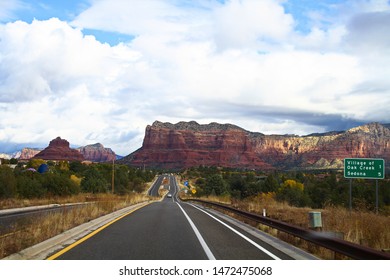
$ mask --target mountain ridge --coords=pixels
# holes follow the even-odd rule
[[[251,132],[234,125],[213,123],[202,125],[195,122],[181,122],[174,124],[156,121],[151,125],[146,126],[144,140],[141,148],[125,157],[119,162],[131,165],[170,168],[183,168],[202,165],[206,165],[239,168],[262,169],[266,170],[300,168],[309,169],[314,168],[342,168],[342,159],[348,157],[382,157],[390,161],[390,126],[374,122],[352,128],[345,131],[336,131],[311,134],[303,136],[293,135],[268,135],[258,132]]]
[[[85,160],[95,162],[103,162],[115,160],[122,158],[120,155],[116,155],[114,151],[110,148],[106,148],[100,143],[97,143],[88,145],[84,146],[81,146],[77,148],[73,148],[70,150],[76,150],[82,154]],[[29,160],[45,149],[42,148],[23,148],[23,149],[15,152],[11,154],[7,153],[0,153],[0,158],[7,159],[15,158],[21,160]],[[59,155],[58,159],[62,158]],[[54,155],[53,157],[58,157]]]

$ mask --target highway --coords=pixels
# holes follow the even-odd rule
[[[73,260],[193,260],[215,259],[219,260],[252,259],[251,260],[294,259],[296,255],[287,254],[288,250],[280,250],[258,238],[252,233],[253,229],[247,230],[235,222],[222,218],[218,215],[198,205],[182,202],[175,197],[178,191],[176,179],[169,175],[161,175],[149,191],[149,195],[157,195],[159,187],[165,182],[164,188],[168,189],[172,197],[165,196],[162,200],[150,204],[130,213],[109,226],[98,232],[93,232],[81,240],[58,252],[48,259]],[[299,259],[308,257],[300,255]]]

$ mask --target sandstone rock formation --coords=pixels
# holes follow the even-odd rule
[[[206,125],[201,125],[195,122],[181,122],[176,124],[156,122],[146,127],[145,137],[141,148],[121,160],[121,162],[135,166],[144,166],[170,168],[183,168],[200,165],[269,170],[273,169],[310,168],[318,169],[329,168],[342,168],[344,157],[384,158],[387,163],[390,159],[390,130],[387,126],[376,123],[372,123],[341,132],[334,132],[304,136],[288,135],[267,135],[247,131],[234,125],[213,123]]]
[[[34,148],[23,148],[20,154],[19,159],[22,160],[28,160],[32,158],[40,152],[42,151],[42,149]]]
[[[109,148],[105,148],[102,144],[98,143],[95,144],[77,148],[78,151],[84,156],[85,160],[91,161],[94,162],[104,162],[111,161],[116,159],[116,154]]]
[[[77,161],[83,161],[84,159],[83,155],[78,151],[70,148],[69,143],[68,141],[59,137],[56,138],[51,141],[50,140],[49,146],[34,156],[34,158],[42,159],[47,160],[53,160],[58,161],[56,160]]]

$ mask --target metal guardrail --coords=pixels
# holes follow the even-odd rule
[[[268,217],[264,217],[256,214],[236,209],[230,206],[218,203],[206,201],[198,199],[184,199],[184,201],[195,201],[214,206],[227,210],[240,215],[244,217],[292,235],[328,249],[351,258],[361,260],[390,260],[390,254],[376,250],[337,238],[327,236],[320,232],[306,229],[280,221]]]

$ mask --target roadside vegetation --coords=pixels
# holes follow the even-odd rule
[[[15,168],[5,165],[0,165],[0,209],[15,207],[29,199],[28,203],[42,201],[46,203],[53,201],[52,203],[60,199],[67,200],[77,200],[77,195],[84,193],[91,194],[112,193],[120,195],[124,195],[132,193],[141,193],[144,189],[146,183],[152,181],[156,173],[153,171],[145,171],[123,165],[115,165],[114,170],[114,180],[112,180],[113,166],[109,163],[102,163],[86,165],[79,162],[68,162],[64,161],[56,162],[47,162],[39,160],[31,160],[27,163],[19,163]]]
[[[79,162],[45,162],[41,160],[32,160],[27,163],[19,163],[14,169],[7,165],[0,165],[0,209],[15,208],[40,205],[74,203],[85,203],[85,205],[35,218],[28,222],[24,221],[15,225],[11,228],[4,229],[0,228],[0,259],[43,241],[74,227],[104,215],[134,204],[152,199],[146,193],[156,173],[152,171],[146,171],[121,165],[114,165],[114,187],[112,183],[112,174],[113,168],[112,164],[104,163],[85,165]],[[37,172],[45,164],[44,173]]]
[[[388,177],[379,181],[379,214],[375,210],[375,180],[354,180],[352,196],[353,210],[349,212],[349,180],[344,179],[342,173],[333,172],[319,173],[288,172],[267,174],[253,172],[204,167],[189,169],[183,174],[182,182],[188,181],[190,189],[196,191],[188,191],[186,196],[217,202],[229,204],[233,207],[262,215],[264,210],[267,216],[276,219],[305,228],[309,228],[309,212],[314,211],[321,212],[323,226],[320,230],[329,234],[345,240],[380,250],[390,250],[390,181]],[[332,252],[268,227],[261,225],[256,225],[262,230],[326,259],[342,258]]]
[[[153,199],[143,194],[134,193],[125,195],[108,194],[101,194],[89,195],[81,194],[77,196],[77,202],[85,201],[90,203],[74,208],[52,213],[34,218],[34,222],[22,222],[13,226],[12,230],[7,233],[0,234],[0,259],[34,245],[64,232],[72,228],[102,216],[131,205]],[[58,202],[68,202],[73,200],[65,200],[59,199]]]
[[[212,167],[199,167],[186,170],[180,174],[182,188],[187,185],[187,196],[230,204],[235,207],[262,215],[265,209],[267,216],[306,228],[309,227],[308,212],[315,210],[322,213],[323,231],[336,235],[349,241],[371,247],[379,250],[390,249],[390,179],[379,180],[379,210],[377,215],[375,209],[375,180],[353,180],[352,200],[353,210],[349,212],[349,181],[344,178],[341,172],[281,172],[267,173],[227,169]],[[103,163],[86,165],[79,162],[46,162],[39,160],[32,160],[27,163],[9,162],[14,168],[7,165],[0,165],[0,209],[14,208],[38,205],[90,202],[85,206],[35,219],[33,224],[16,225],[13,229],[0,233],[0,258],[19,251],[81,224],[103,215],[133,204],[150,199],[146,192],[158,171],[142,170],[122,165],[114,165],[114,185],[112,185],[113,166],[109,163]],[[341,257],[326,250],[262,225],[256,225],[261,229],[323,258],[332,259]],[[160,190],[160,195],[165,195],[164,190]]]
[[[218,168],[214,167],[201,167],[187,170],[183,175],[183,179],[189,181],[191,186],[196,189],[195,197],[213,196],[222,197],[226,197],[231,200],[242,200],[260,195],[261,196],[267,196],[278,202],[286,203],[291,206],[299,207],[322,208],[329,206],[348,208],[349,204],[349,179],[344,179],[342,172],[303,173],[305,172],[276,172],[267,174],[253,171],[242,171]],[[356,210],[369,211],[375,211],[375,180],[357,180],[353,180],[352,196],[353,208]],[[390,180],[387,176],[385,180],[379,180],[379,212],[385,215],[390,215]]]

